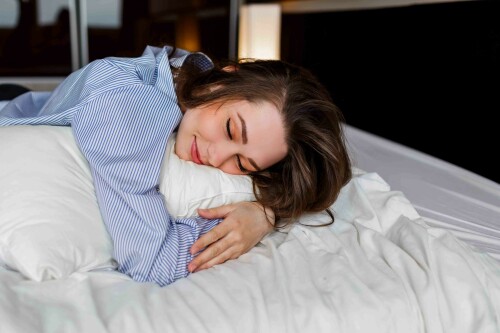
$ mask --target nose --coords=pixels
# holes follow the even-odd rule
[[[237,145],[231,142],[219,142],[213,143],[208,147],[208,161],[210,165],[217,168],[222,169],[224,165],[230,161],[237,153]]]

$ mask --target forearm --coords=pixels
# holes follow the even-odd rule
[[[163,199],[160,194],[150,193],[135,195],[121,192],[102,184],[97,174],[95,177],[96,191],[106,227],[113,242],[114,248],[114,258],[118,264],[118,270],[139,282],[153,282],[162,287],[190,274],[187,267],[193,257],[189,251],[191,247],[201,234],[213,228],[220,220],[211,220],[188,218],[175,220],[170,217],[164,205]]]

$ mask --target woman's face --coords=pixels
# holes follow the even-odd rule
[[[186,110],[178,129],[175,147],[175,152],[181,159],[218,168],[226,173],[235,174],[242,174],[265,169],[282,160],[287,155],[287,148],[283,123],[280,113],[274,105],[268,102],[252,103],[242,100],[214,104]]]

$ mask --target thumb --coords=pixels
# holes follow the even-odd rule
[[[208,208],[204,209],[200,208],[197,210],[199,215],[204,218],[209,219],[223,218],[227,216],[231,210],[232,210],[231,205],[223,205],[225,206],[221,206],[210,208]]]

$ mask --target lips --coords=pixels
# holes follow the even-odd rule
[[[203,163],[200,158],[198,149],[196,141],[196,137],[194,137],[191,147],[191,158],[194,163],[199,164],[203,164]]]

